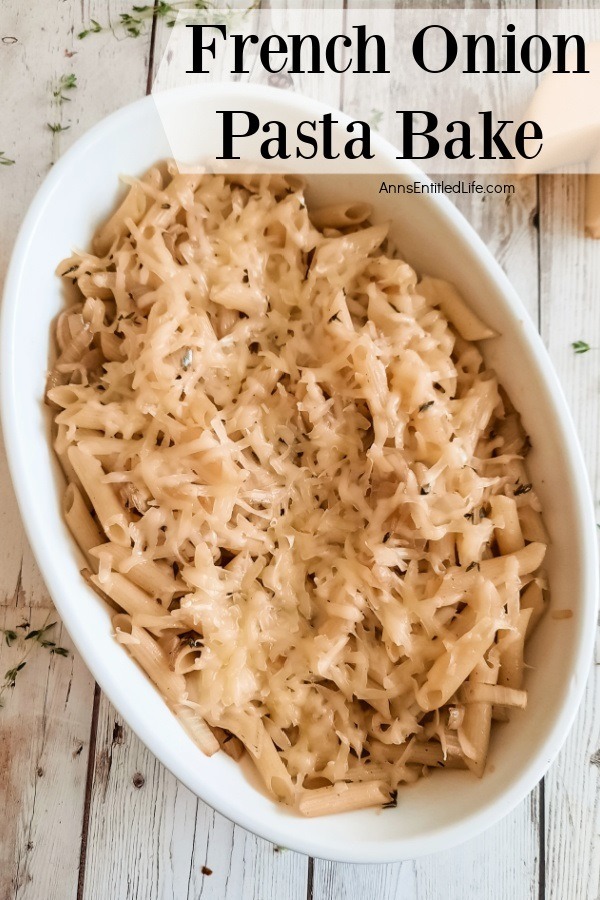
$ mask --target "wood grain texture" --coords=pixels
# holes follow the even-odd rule
[[[563,387],[582,446],[599,522],[600,472],[598,455],[600,431],[600,242],[583,238],[583,219],[585,180],[582,176],[545,176],[540,179],[540,257],[541,331]],[[544,897],[548,900],[598,900],[600,896],[600,832],[599,828],[600,768],[600,653],[597,647],[584,698],[573,728],[562,751],[546,776],[545,817],[545,874]],[[600,28],[600,11],[595,0],[581,0],[576,9],[562,8],[561,25],[585,33],[588,28]],[[583,355],[575,354],[571,345],[576,340],[586,340],[593,349]],[[541,7],[553,8],[562,4],[540,2]]]
[[[541,201],[541,247],[542,333],[566,394],[581,441],[597,510],[600,485],[598,458],[600,361],[600,244],[589,239],[582,240],[584,178],[580,176],[542,178]],[[597,650],[584,699],[575,724],[557,761],[546,776],[546,895],[549,900],[575,900],[600,897],[600,836],[598,827],[600,787],[600,654]],[[582,355],[574,354],[571,343],[580,339],[587,341],[593,349]]]
[[[69,637],[59,624],[51,631],[52,639],[70,650],[69,658],[49,654],[49,650],[22,638],[25,632],[17,628],[25,621],[38,630],[48,619],[49,611],[21,604],[0,610],[0,627],[18,632],[22,637],[9,648],[3,636],[0,646],[0,674],[22,661],[24,652],[29,651],[25,667],[18,675],[16,686],[5,692],[0,717],[0,809],[0,898],[26,900],[69,900],[76,897],[81,830],[87,763],[93,681],[79,657],[73,654]]]
[[[201,802],[175,779],[143,745],[117,715],[106,698],[101,698],[89,823],[88,846],[83,898],[96,900],[97,885],[107,885],[107,896],[148,900],[239,900],[261,900],[268,897],[301,900],[306,897],[308,859],[295,853],[286,852],[234,825]]]
[[[315,860],[313,900],[351,900],[367,897],[409,900],[517,900],[537,900],[539,893],[537,865],[538,842],[537,797],[535,792],[515,811],[483,835],[458,848],[418,860],[389,865],[377,866],[341,865]]]

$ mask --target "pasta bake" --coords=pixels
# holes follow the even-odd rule
[[[64,514],[85,559],[84,577],[112,607],[115,636],[147,674],[189,733],[208,756],[221,749],[236,759],[247,753],[272,796],[309,816],[395,803],[398,789],[437,768],[462,768],[482,776],[493,725],[525,706],[524,643],[544,610],[546,533],[524,460],[530,445],[515,410],[477,345],[494,335],[449,283],[417,273],[393,251],[386,224],[370,224],[368,206],[360,202],[308,210],[300,177],[181,174],[171,162],[158,164],[140,179],[125,179],[129,190],[117,211],[97,230],[90,249],[78,251],[59,265],[69,303],[56,322],[57,357],[48,378],[47,401],[54,411],[54,444],[66,476]]]

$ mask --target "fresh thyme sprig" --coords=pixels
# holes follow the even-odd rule
[[[107,30],[100,25],[96,20],[91,19],[88,28],[82,31],[78,35],[79,40],[83,39],[89,35],[94,33],[98,33]]]
[[[77,35],[81,41],[90,35],[110,31],[114,33],[120,30],[128,37],[136,38],[143,34],[147,33],[147,25],[155,20],[164,19],[166,26],[171,28],[175,26],[177,18],[177,13],[181,10],[195,10],[200,11],[213,10],[218,18],[218,23],[224,23],[239,14],[243,16],[259,6],[259,0],[255,0],[244,10],[237,10],[230,8],[223,10],[215,9],[212,0],[174,0],[170,2],[161,1],[156,4],[132,5],[130,13],[120,13],[118,20],[102,26],[97,20],[90,20],[90,25]]]
[[[75,74],[71,73],[62,76],[58,82],[52,90],[52,95],[53,105],[57,107],[58,116],[58,120],[54,122],[46,122],[47,126],[53,135],[53,157],[58,156],[58,135],[70,128],[70,124],[64,124],[62,120],[63,111],[62,110],[64,103],[71,102],[71,97],[67,96],[67,92],[74,91],[77,87],[77,78]]]
[[[4,151],[0,151],[0,165],[5,166],[11,166],[15,164],[15,160],[14,160],[7,158]]]
[[[3,704],[3,696],[6,691],[15,687],[18,674],[25,668],[29,655],[36,644],[48,650],[50,654],[65,657],[69,657],[69,651],[64,647],[58,645],[48,637],[48,633],[56,626],[56,622],[48,622],[50,612],[41,628],[32,630],[29,622],[25,621],[16,627],[21,633],[11,629],[0,629],[0,634],[4,635],[4,640],[7,646],[12,647],[17,641],[23,651],[17,663],[5,672],[4,679],[0,684],[0,708]]]
[[[22,670],[25,667],[26,663],[25,661],[21,661],[18,665],[13,668],[8,670],[5,674],[5,681],[6,687],[13,688],[16,683],[16,679],[18,672]]]
[[[57,87],[53,92],[53,97],[57,99],[58,103],[61,104],[64,102],[71,102],[71,98],[65,95],[65,91],[71,91],[77,88],[77,79],[75,74],[71,74],[67,75],[63,75],[58,83]]]

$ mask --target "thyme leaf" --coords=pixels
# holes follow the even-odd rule
[[[90,26],[82,31],[78,35],[78,39],[82,40],[89,35],[95,33],[99,33],[107,29],[103,28],[96,20],[90,19]]]
[[[212,0],[175,0],[171,2],[160,0],[156,5],[146,4],[132,4],[131,11],[119,14],[118,21],[112,22],[105,26],[92,19],[87,27],[78,33],[78,39],[83,40],[90,35],[119,29],[124,32],[126,37],[137,38],[147,33],[147,23],[161,19],[165,19],[165,25],[170,28],[175,27],[178,10],[215,10],[215,24],[225,24],[240,17],[244,17],[252,10],[258,7],[258,0],[254,0],[247,8],[239,10],[231,8],[223,10],[216,10]]]
[[[4,681],[0,683],[0,708],[4,706],[2,696],[6,690],[14,688],[18,674],[25,667],[28,657],[36,644],[49,650],[50,654],[66,657],[70,655],[67,648],[57,646],[55,641],[48,639],[48,632],[56,626],[57,622],[48,622],[51,613],[48,613],[45,622],[40,628],[32,629],[29,621],[24,621],[16,627],[16,630],[8,629],[0,629],[0,634],[4,634],[4,639],[8,647],[12,647],[17,642],[22,651],[20,660],[11,668],[5,672]],[[21,630],[22,634],[17,633]]]
[[[577,341],[572,343],[572,347],[576,354],[582,354],[588,352],[591,348],[589,344],[582,340]]]
[[[48,624],[37,630],[31,630],[26,636],[24,640],[35,640],[40,643],[43,643],[44,638],[48,631],[56,626],[56,622],[51,622],[53,623]]]
[[[77,79],[75,74],[71,74],[67,75],[63,75],[58,83],[57,87],[53,92],[53,97],[56,98],[59,103],[70,102],[71,97],[65,96],[64,92],[73,90],[77,88]]]
[[[11,166],[15,164],[15,160],[7,158],[4,151],[0,151],[0,165],[5,166]]]
[[[13,668],[9,669],[5,674],[5,685],[10,688],[12,688],[15,686],[16,680],[18,673],[25,667],[26,663],[24,660],[17,665]]]

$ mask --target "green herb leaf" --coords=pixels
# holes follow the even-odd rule
[[[7,629],[4,630],[4,635],[7,646],[11,646],[14,641],[17,640],[18,635],[15,631]]]
[[[78,34],[78,39],[83,39],[92,33],[99,33],[105,30],[97,21],[92,19],[89,27]]]
[[[42,643],[44,637],[49,630],[56,626],[56,621],[49,624],[38,630],[33,630],[29,632],[25,638],[25,640],[29,640],[33,639],[41,643]]]
[[[576,354],[582,354],[587,352],[591,349],[589,344],[582,340],[578,340],[571,345],[574,350]]]
[[[175,8],[169,3],[165,2],[162,0],[156,6],[154,11],[156,16],[163,17],[170,13],[176,12]]]
[[[0,165],[5,166],[11,166],[15,164],[15,160],[10,159],[6,157],[4,152],[0,150]]]
[[[16,682],[17,675],[25,666],[27,662],[23,661],[13,668],[8,670],[5,674],[5,682],[8,687],[14,687]]]
[[[214,4],[206,0],[175,0],[171,3],[164,0],[158,0],[155,6],[148,4],[132,4],[130,13],[120,13],[117,24],[123,28],[126,35],[136,38],[146,33],[145,23],[160,18],[164,19],[167,27],[171,28],[175,26],[178,11],[192,8],[198,10],[214,9]],[[215,24],[230,23],[247,16],[250,11],[259,7],[259,0],[254,0],[246,8],[237,10],[232,8],[221,10],[215,10]],[[91,34],[115,29],[113,22],[109,22],[108,26],[104,27],[92,19],[90,25],[79,33],[78,38],[82,40]]]
[[[61,76],[61,78],[57,87],[53,92],[53,96],[58,99],[60,103],[65,102],[70,102],[70,98],[66,96],[62,92],[76,89],[77,85],[77,80],[76,75],[72,74]]]
[[[63,132],[69,129],[71,125],[64,126],[59,123],[47,123],[47,127],[55,134]]]
[[[68,649],[60,646],[55,646],[50,649],[50,653],[64,657],[68,657],[69,653]]]

